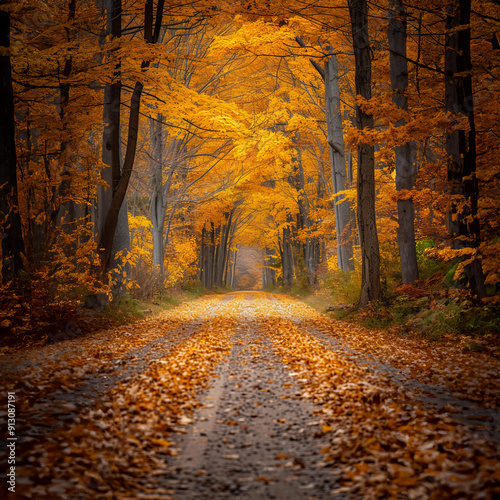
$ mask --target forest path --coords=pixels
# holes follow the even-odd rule
[[[230,355],[218,368],[211,388],[202,399],[202,407],[194,412],[194,424],[186,429],[187,433],[176,439],[175,448],[179,455],[169,460],[170,470],[165,482],[175,498],[184,499],[206,498],[277,499],[316,499],[329,498],[335,485],[335,470],[325,468],[319,451],[329,443],[321,431],[321,420],[314,415],[314,405],[301,397],[300,388],[273,350],[271,342],[262,334],[259,324],[244,318],[237,326]]]
[[[371,331],[326,318],[302,303],[290,298],[256,291],[206,297],[132,325],[1,358],[3,391],[14,393],[16,452],[16,493],[8,493],[6,481],[1,486],[2,498],[110,498],[123,499],[273,498],[304,499],[329,498],[373,498],[399,495],[403,498],[491,498],[500,495],[500,461],[497,411],[500,394],[497,359],[465,355],[451,345],[426,345],[386,333]],[[2,445],[3,460],[8,457],[6,445]],[[2,426],[2,439],[10,437]],[[1,410],[2,422],[8,411]]]

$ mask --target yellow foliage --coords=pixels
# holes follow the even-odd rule
[[[169,246],[166,252],[165,268],[166,272],[166,276],[165,285],[172,287],[181,283],[193,270],[193,266],[196,262],[198,257],[198,250],[196,242],[193,237],[180,237],[177,235],[174,241]]]

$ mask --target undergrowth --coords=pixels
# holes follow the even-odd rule
[[[325,280],[324,288],[330,293],[330,307],[315,299],[322,293],[317,291],[308,295],[304,299],[297,294],[293,294],[322,312],[334,309],[336,305],[345,304],[344,308],[328,312],[335,319],[358,323],[366,328],[383,330],[390,329],[402,335],[412,335],[433,341],[446,340],[465,336],[474,339],[465,343],[463,349],[472,352],[483,350],[483,339],[489,335],[500,340],[500,307],[494,304],[482,305],[470,300],[460,283],[453,279],[458,264],[457,260],[442,262],[426,255],[426,250],[435,246],[434,240],[429,238],[417,242],[417,258],[420,280],[412,285],[402,285],[398,255],[388,247],[383,249],[381,264],[381,280],[382,296],[380,301],[361,311],[357,307],[361,286],[361,272],[357,263],[354,270],[349,272],[338,270],[330,271]]]

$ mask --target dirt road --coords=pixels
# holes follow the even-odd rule
[[[1,358],[3,394],[11,393],[15,418],[14,437],[2,426],[2,438],[15,437],[15,493],[4,480],[0,490],[5,498],[224,499],[228,498],[261,499],[385,498],[494,498],[500,494],[500,463],[497,402],[500,391],[497,360],[485,358],[464,358],[448,349],[433,365],[425,363],[427,351],[407,340],[367,331],[327,319],[294,299],[264,293],[252,292],[206,297],[159,315],[116,330],[109,330],[18,355],[5,351]],[[458,359],[464,373],[475,375],[462,378],[463,393],[456,390],[453,379],[432,377],[455,373]],[[2,446],[4,464],[10,458],[7,440]],[[7,399],[1,414],[2,425],[7,418]],[[481,390],[471,391],[479,383]]]

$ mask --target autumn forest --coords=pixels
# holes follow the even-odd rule
[[[478,299],[496,294],[498,286],[498,164],[499,19],[497,2],[366,2],[185,2],[69,1],[49,2],[2,2],[2,146],[1,150],[2,276],[4,286],[25,273],[51,289],[54,298],[81,299],[100,292],[112,297],[127,291],[148,296],[156,290],[200,282],[205,288],[238,286],[238,251],[250,247],[258,248],[260,279],[240,279],[240,288],[290,287],[295,283],[317,285],[329,270],[358,274],[360,308],[383,297],[382,283],[395,273],[394,286],[419,284],[418,259],[423,256],[450,263],[451,281]]]
[[[164,499],[229,498],[305,500],[329,498],[492,499],[500,495],[499,373],[500,339],[500,2],[496,0],[0,0],[0,352],[1,426],[2,497],[12,499]]]

